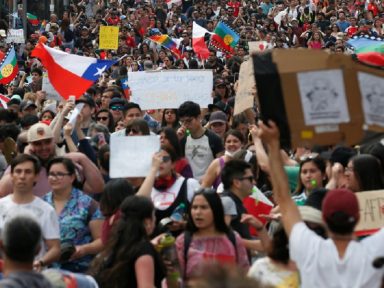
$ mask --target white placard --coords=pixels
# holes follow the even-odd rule
[[[80,113],[84,105],[84,103],[78,103],[75,107],[73,111],[70,115],[70,117],[68,123],[72,124],[73,127],[75,127],[77,121],[77,117]]]
[[[362,72],[358,72],[358,79],[360,88],[362,103],[363,110],[365,119],[365,123],[369,125],[375,124],[384,127],[384,78],[367,73]]]
[[[6,43],[25,43],[24,33],[23,29],[9,29],[8,32],[6,40]]]
[[[186,101],[192,101],[198,103],[203,109],[213,102],[211,96],[213,85],[213,75],[211,70],[206,70],[204,71],[191,71],[149,72],[137,72],[129,73],[128,81],[132,94],[131,101],[140,105],[141,109],[145,110],[150,109],[173,108],[177,108]]]
[[[47,73],[44,73],[42,80],[42,90],[46,92],[46,95],[47,99],[52,99],[60,102],[63,99],[60,95],[55,89],[50,82]]]
[[[349,122],[350,120],[346,98],[344,84],[343,73],[341,69],[335,69],[331,70],[327,70],[308,72],[297,73],[298,84],[303,111],[305,124],[308,125],[313,125],[336,124]]]
[[[135,177],[145,177],[148,175],[152,162],[152,158],[155,153],[159,151],[160,147],[160,139],[157,135],[143,136],[127,136],[121,137],[112,135],[110,142],[110,178]]]

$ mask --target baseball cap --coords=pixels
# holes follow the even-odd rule
[[[227,118],[225,113],[221,111],[214,111],[216,112],[212,112],[210,116],[209,121],[210,124],[217,123],[227,123]]]
[[[21,103],[20,110],[23,111],[31,107],[37,108],[37,106],[33,101],[29,100],[25,101],[22,101]]]
[[[37,123],[32,126],[31,126],[29,130],[28,129],[27,138],[29,143],[47,139],[52,139],[53,137],[53,133],[51,128],[47,125],[43,123]]]
[[[347,223],[345,224],[356,223],[359,219],[359,206],[357,198],[355,194],[351,191],[347,189],[334,189],[327,192],[322,204],[322,211],[324,219],[332,222],[336,220],[336,214],[342,214],[347,217],[343,217]],[[338,219],[338,225],[343,225],[340,220],[342,219]]]
[[[226,84],[224,80],[220,78],[219,78],[217,79],[216,79],[215,83],[215,87],[222,85],[225,85]]]
[[[221,101],[217,101],[212,104],[209,104],[208,107],[209,111],[213,111],[214,108],[216,108],[228,114],[230,112],[230,108],[229,105]]]

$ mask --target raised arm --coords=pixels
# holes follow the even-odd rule
[[[159,170],[160,165],[162,160],[162,157],[158,154],[160,153],[157,153],[153,155],[152,161],[152,165],[149,172],[136,195],[141,196],[149,197],[151,196],[151,192],[154,184],[157,173]]]
[[[289,237],[293,226],[302,220],[298,209],[291,197],[287,176],[284,170],[282,157],[280,152],[279,131],[275,123],[271,121],[268,122],[269,127],[260,121],[259,122],[260,132],[259,137],[267,144],[269,153],[270,175],[272,182],[274,198],[279,205],[282,216],[282,221],[286,232]]]

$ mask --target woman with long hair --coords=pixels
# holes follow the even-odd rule
[[[52,191],[45,195],[43,199],[55,208],[60,226],[60,236],[61,244],[73,245],[73,253],[69,259],[61,259],[61,263],[55,264],[55,267],[75,272],[85,272],[94,256],[102,250],[101,234],[101,230],[103,219],[97,202],[77,188],[76,171],[75,165],[70,159],[62,157],[58,157],[51,160],[47,165],[48,177],[48,181],[52,189]]]
[[[294,194],[293,199],[298,206],[304,205],[305,201],[310,193],[316,188],[324,188],[327,180],[326,169],[326,164],[324,160],[316,153],[310,153],[312,154],[303,155],[300,159],[299,178],[296,190]]]
[[[362,154],[353,157],[349,160],[348,164],[345,170],[345,174],[347,183],[347,188],[355,192],[368,191],[384,189],[384,177],[383,173],[379,159],[374,156],[367,154]]]
[[[324,46],[324,42],[323,37],[321,33],[322,32],[313,32],[313,33],[310,39],[308,40],[307,45],[309,49],[313,49],[318,50],[323,48]]]
[[[244,138],[242,133],[237,130],[231,129],[225,134],[224,139],[225,154],[211,162],[202,180],[202,187],[207,188],[212,186],[216,189],[221,182],[221,171],[226,163],[234,158],[237,154],[241,152],[244,142]],[[247,159],[249,161],[252,155],[249,151]]]
[[[179,127],[180,127],[178,114],[178,110],[176,109],[164,109],[163,112],[161,124],[161,127],[168,127],[173,128],[176,132]]]
[[[224,209],[219,195],[214,190],[208,189],[202,189],[195,193],[192,199],[188,215],[188,222],[185,232],[178,237],[176,241],[176,246],[180,265],[184,276],[184,280],[188,281],[199,276],[202,272],[201,268],[209,264],[221,263],[221,265],[236,266],[242,268],[245,273],[249,267],[249,263],[247,253],[239,235],[231,230],[226,224],[224,220]]]
[[[112,288],[128,287],[132,288],[137,287],[161,287],[161,283],[165,276],[165,270],[159,255],[150,241],[149,236],[153,231],[155,226],[154,206],[151,200],[145,197],[137,196],[130,196],[125,199],[120,208],[121,212],[121,216],[106,246],[105,250],[101,252],[97,259],[93,262],[90,273],[97,281],[101,288],[105,287]]]
[[[186,178],[193,178],[193,173],[188,161],[182,154],[181,148],[178,137],[176,131],[172,128],[167,127],[162,129],[161,129],[159,133],[160,137],[160,144],[163,145],[167,145],[172,147],[173,148],[176,155],[176,160],[174,163],[175,167],[174,165],[175,172]]]
[[[197,180],[192,178],[185,178],[174,171],[176,158],[176,154],[171,146],[162,145],[160,151],[154,155],[151,169],[137,193],[139,195],[150,197],[155,205],[156,218],[157,224],[163,219],[171,216],[174,211],[182,204],[187,209],[195,191],[200,186]],[[181,232],[185,225],[184,220],[174,220],[168,228],[170,231],[177,235]]]

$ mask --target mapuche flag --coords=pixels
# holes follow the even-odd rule
[[[359,37],[361,38],[354,38],[347,41],[347,44],[353,47],[358,60],[366,64],[380,67],[384,67],[384,40],[375,40],[367,38]]]
[[[39,24],[39,20],[38,20],[37,16],[34,15],[30,13],[27,13],[27,18],[30,23],[35,26]]]
[[[13,46],[8,52],[6,56],[4,57],[2,62],[0,65],[0,84],[7,84],[13,80],[16,76],[19,70],[18,68],[16,54]]]
[[[236,46],[240,39],[240,37],[233,29],[223,22],[220,21],[217,25],[214,31],[214,36],[213,34],[211,40],[211,44],[224,52],[228,54],[233,54],[234,50],[232,49]]]

